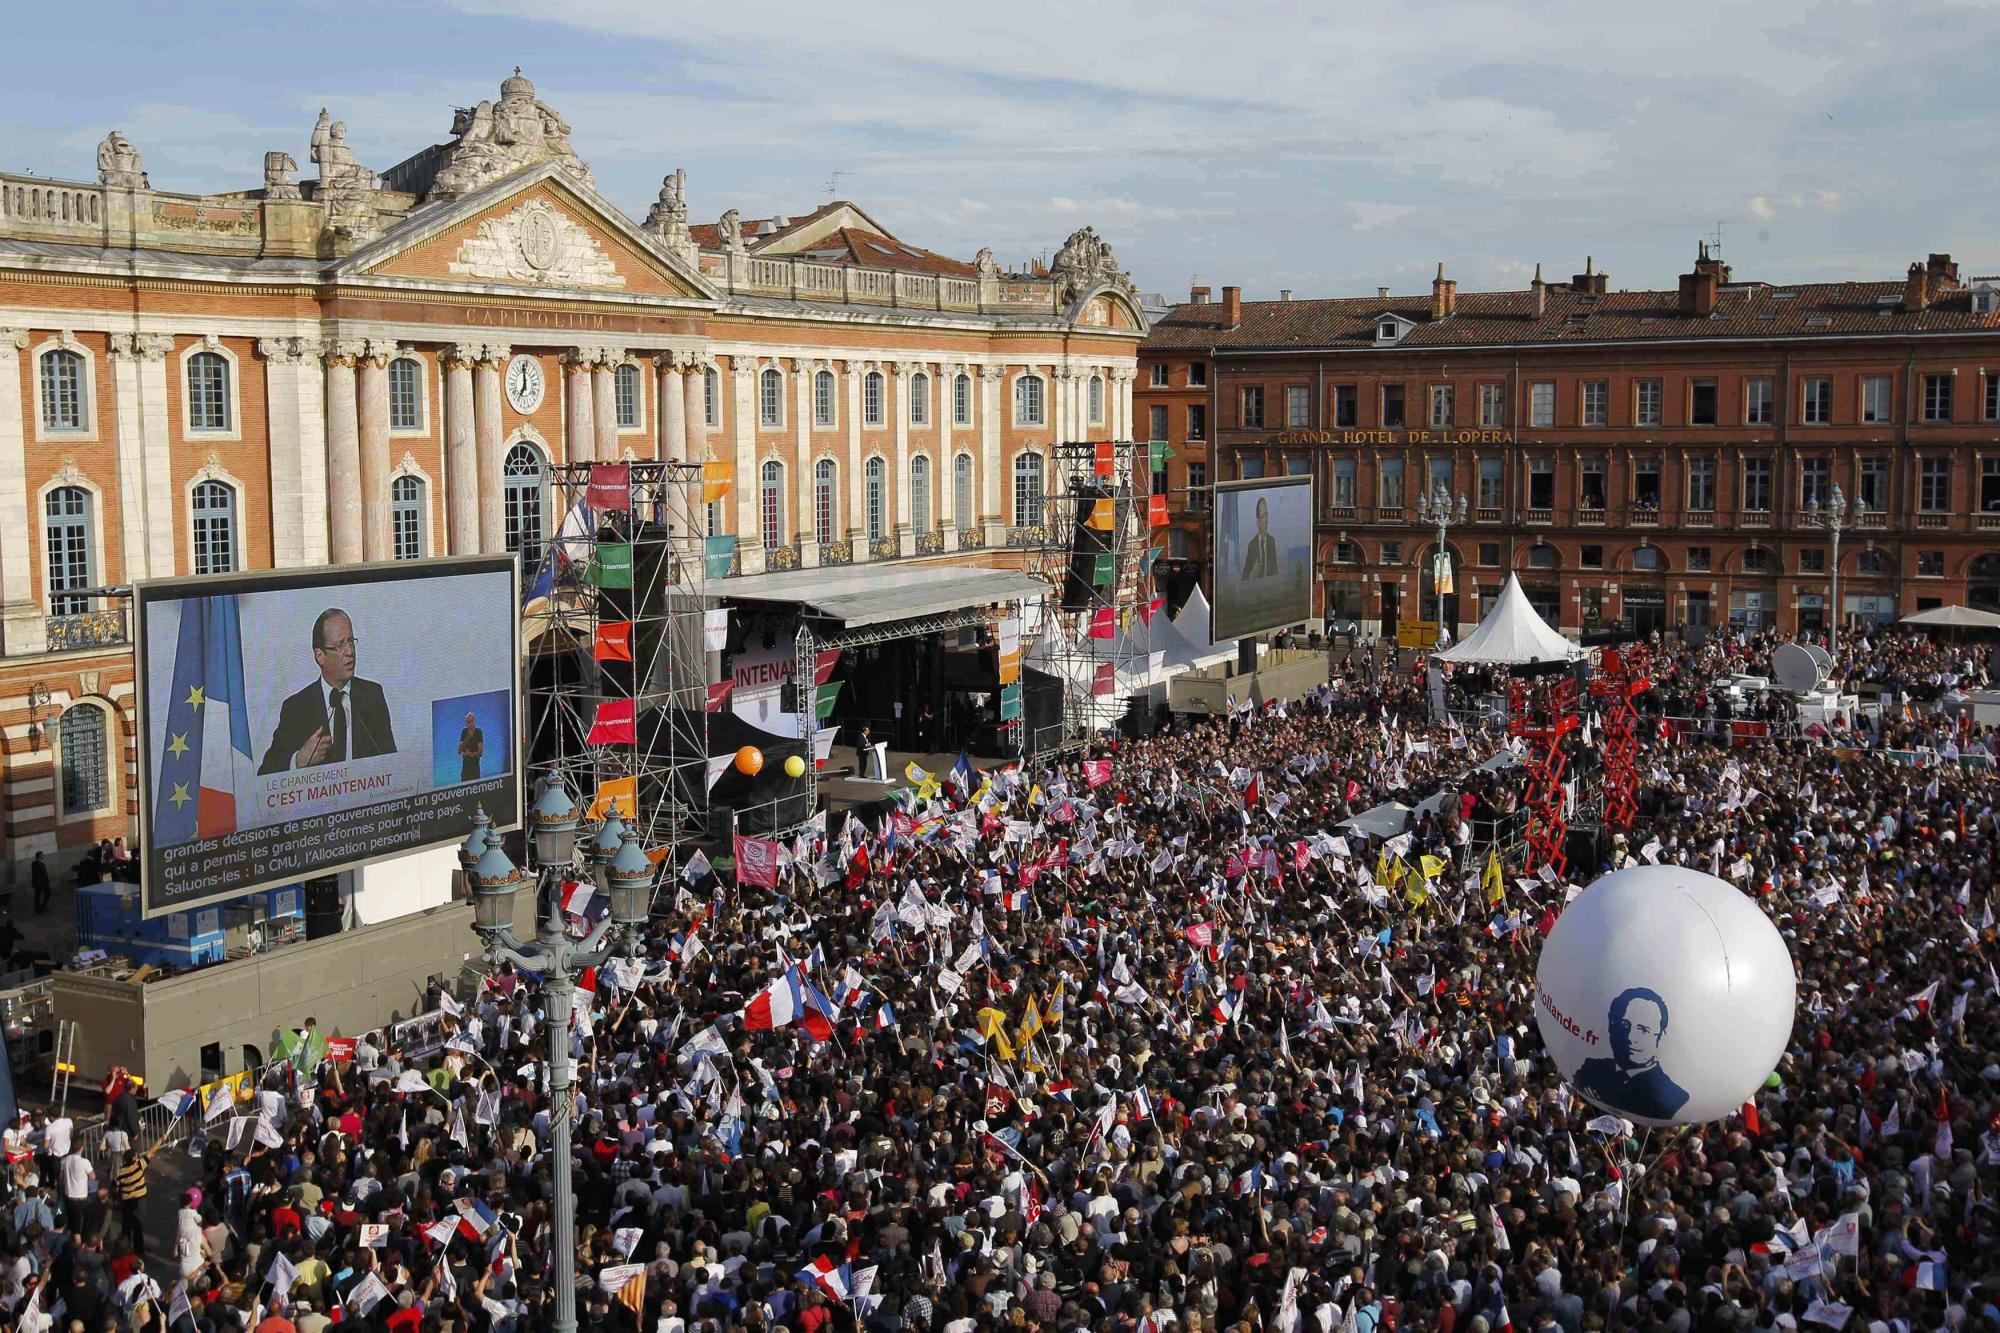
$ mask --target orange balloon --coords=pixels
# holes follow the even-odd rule
[[[747,776],[754,776],[760,772],[764,762],[762,753],[757,747],[745,745],[737,751],[734,762],[736,769]]]

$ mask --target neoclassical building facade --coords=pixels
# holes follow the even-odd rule
[[[129,833],[136,797],[130,628],[119,588],[147,578],[509,550],[532,562],[561,521],[545,471],[558,462],[653,458],[730,463],[735,486],[709,513],[711,531],[735,538],[735,572],[884,560],[1001,562],[1040,525],[1050,446],[1066,440],[1130,438],[1135,351],[1147,328],[1131,283],[1090,228],[1071,235],[1049,265],[1004,271],[988,250],[966,263],[905,244],[853,203],[830,202],[803,216],[690,223],[684,173],[667,176],[647,217],[635,222],[601,197],[563,122],[516,71],[493,101],[457,111],[449,139],[379,173],[358,162],[325,112],[311,134],[312,180],[286,151],[266,153],[262,188],[205,196],[155,190],[136,147],[115,131],[100,145],[95,181],[0,175],[0,800],[9,860]]]

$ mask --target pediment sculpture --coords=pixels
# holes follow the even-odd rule
[[[514,76],[502,82],[500,100],[457,110],[452,129],[455,139],[433,181],[431,193],[434,198],[463,195],[516,172],[551,161],[580,186],[595,190],[593,175],[570,145],[571,128],[557,113],[536,98],[533,82],[522,76],[517,65]]]

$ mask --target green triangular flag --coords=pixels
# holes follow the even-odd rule
[[[1163,471],[1172,452],[1167,441],[1163,440],[1152,440],[1150,444],[1151,470],[1156,472]]]
[[[1109,552],[1096,554],[1092,579],[1093,584],[1098,587],[1108,586],[1115,581],[1115,556]]]
[[[832,681],[817,687],[815,705],[817,719],[823,723],[834,709],[843,681]]]
[[[633,585],[633,552],[630,543],[600,543],[596,548],[595,559],[587,574],[589,581],[604,589],[630,589]]]

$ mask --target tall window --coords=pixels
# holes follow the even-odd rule
[[[392,361],[387,369],[389,396],[390,424],[393,430],[417,430],[422,428],[422,365],[414,358],[402,357]]]
[[[961,373],[955,377],[953,385],[953,423],[958,426],[971,426],[973,414],[972,399],[972,381],[969,374]]]
[[[1768,512],[1772,506],[1772,464],[1769,458],[1754,457],[1742,459],[1742,493],[1744,510],[1751,512]]]
[[[783,425],[783,376],[777,369],[767,368],[759,375],[759,424],[764,427],[777,427]]]
[[[1927,457],[1922,460],[1920,477],[1919,508],[1922,512],[1937,513],[1949,512],[1951,506],[1951,459],[1939,457]]]
[[[1889,485],[1889,461],[1887,457],[1876,456],[1859,459],[1858,482],[1858,497],[1869,510],[1879,514],[1886,509]]]
[[[784,545],[783,505],[784,485],[784,466],[776,460],[769,460],[761,465],[759,495],[760,528],[763,546],[768,551]]]
[[[836,402],[835,379],[831,372],[822,369],[814,376],[814,422],[817,427],[833,427],[836,423]]]
[[[1748,379],[1744,382],[1745,424],[1756,425],[1768,425],[1774,421],[1774,405],[1773,382],[1768,378],[1757,377]]]
[[[1454,419],[1454,386],[1447,384],[1429,386],[1429,423],[1432,429],[1452,427]]]
[[[1659,379],[1641,379],[1635,383],[1635,399],[1634,424],[1638,426],[1657,426],[1662,424],[1662,385]]]
[[[1105,382],[1102,376],[1094,375],[1089,378],[1087,394],[1088,422],[1092,425],[1102,425],[1105,421]]]
[[[1023,452],[1017,456],[1014,466],[1013,509],[1014,523],[1017,527],[1037,526],[1043,522],[1043,490],[1044,480],[1043,461],[1040,455],[1032,452]]]
[[[1044,407],[1044,382],[1038,375],[1024,374],[1014,382],[1014,416],[1016,426],[1041,426],[1045,424]]]
[[[1341,457],[1333,460],[1331,505],[1338,508],[1352,508],[1355,503],[1357,460],[1351,457]]]
[[[1206,439],[1206,404],[1192,404],[1187,407],[1187,439],[1191,441],[1201,441]]]
[[[972,456],[968,453],[959,453],[954,460],[953,471],[953,516],[956,526],[963,531],[974,526],[974,466]]]
[[[92,542],[90,496],[83,488],[70,486],[50,490],[45,501],[45,520],[49,609],[51,615],[83,614],[89,610],[89,599],[74,591],[92,586]]]
[[[821,458],[816,462],[814,470],[814,494],[815,538],[822,546],[837,540],[838,489],[837,482],[837,465],[832,458]]]
[[[1581,424],[1590,427],[1602,427],[1608,425],[1608,382],[1603,380],[1593,380],[1582,383]]]
[[[1554,426],[1555,400],[1555,385],[1551,382],[1537,382],[1530,385],[1530,425],[1536,427],[1550,427]]]
[[[863,424],[869,426],[881,426],[884,422],[884,378],[880,372],[869,372],[863,380]]]
[[[1164,405],[1152,405],[1149,409],[1149,441],[1166,441],[1169,437],[1169,408]]]
[[[519,553],[524,573],[537,570],[541,562],[545,533],[545,492],[542,459],[533,446],[521,441],[508,450],[503,467],[504,535],[507,550]]]
[[[1479,425],[1485,429],[1502,426],[1503,401],[1504,387],[1497,383],[1485,383],[1480,386],[1479,397]]]
[[[1695,458],[1687,461],[1687,506],[1690,511],[1711,512],[1715,509],[1716,497],[1716,461],[1712,458]]]
[[[1260,386],[1251,386],[1241,389],[1241,408],[1240,425],[1246,428],[1261,428],[1264,424],[1264,389]]]
[[[1809,377],[1802,381],[1801,418],[1802,424],[1827,424],[1831,422],[1832,382],[1829,377]]]
[[[1550,510],[1554,503],[1554,460],[1544,457],[1530,458],[1527,479],[1527,507],[1531,509]]]
[[[929,426],[930,417],[930,377],[925,373],[919,372],[911,377],[909,391],[910,395],[909,412],[910,425],[920,427]]]
[[[1923,420],[1927,422],[1949,422],[1952,418],[1952,396],[1953,376],[1947,373],[1930,373],[1923,376]]]
[[[227,431],[231,429],[229,376],[231,364],[219,353],[203,352],[190,356],[187,366],[188,403],[187,408],[188,429],[192,431]]]
[[[1400,510],[1404,503],[1404,464],[1400,458],[1381,459],[1379,466],[1378,507],[1390,510]]]
[[[1830,460],[1823,458],[1806,458],[1799,462],[1800,502],[1802,506],[1825,505],[1830,501]]]
[[[394,479],[391,491],[392,555],[396,560],[413,560],[423,557],[424,515],[424,484],[421,478],[405,474]]]
[[[194,573],[200,575],[232,572],[236,568],[237,532],[236,493],[227,483],[211,480],[199,484],[193,490],[191,498],[191,531]]]
[[[106,740],[108,718],[104,710],[93,704],[75,704],[64,711],[58,723],[62,809],[65,814],[91,813],[111,805]]]
[[[1166,363],[1153,363],[1149,369],[1149,387],[1164,388],[1169,386],[1169,371]]]
[[[2000,421],[2000,373],[1990,369],[1982,372],[1982,420],[1988,422]]]
[[[1688,387],[1688,425],[1712,426],[1718,423],[1718,392],[1716,380],[1711,379],[1691,380]]]
[[[640,427],[640,398],[639,367],[630,363],[617,366],[614,373],[614,401],[617,426],[623,430]]]
[[[1861,382],[1861,421],[1870,424],[1885,424],[1892,420],[1891,377],[1884,375],[1864,376]]]
[[[931,465],[928,455],[919,454],[912,457],[910,464],[911,508],[911,519],[914,532],[921,535],[929,532],[931,527]]]
[[[867,460],[864,472],[867,534],[870,542],[879,541],[885,534],[885,507],[886,503],[885,464],[879,456]]]
[[[1504,503],[1503,460],[1498,458],[1483,458],[1478,461],[1478,485],[1477,506],[1482,509],[1500,509]]]
[[[1187,479],[1187,497],[1186,508],[1193,510],[1205,510],[1208,506],[1208,497],[1206,489],[1206,463],[1202,461],[1189,461],[1186,467]]]
[[[709,427],[720,426],[720,393],[719,374],[715,367],[710,366],[703,369],[704,403],[704,424]]]
[[[1340,428],[1352,428],[1358,426],[1358,387],[1350,384],[1335,385],[1334,396],[1335,427]],[[1490,386],[1497,390],[1498,386]]]
[[[81,431],[87,428],[84,386],[84,358],[76,352],[56,348],[40,357],[41,419],[44,431]]]

